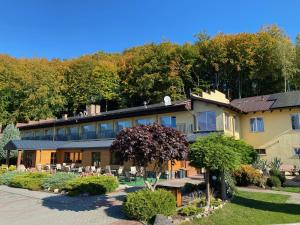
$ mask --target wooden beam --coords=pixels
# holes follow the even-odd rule
[[[22,157],[22,150],[18,150],[17,161],[17,168],[20,166]]]
[[[8,166],[9,166],[10,158],[10,150],[7,150],[6,164]]]

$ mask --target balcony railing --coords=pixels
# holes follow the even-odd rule
[[[116,137],[116,132],[112,130],[102,130],[104,131],[100,131],[97,136],[97,138],[101,139],[114,138]]]
[[[88,131],[90,132],[86,132],[82,133],[82,138],[80,139],[97,139],[97,135],[95,131]]]

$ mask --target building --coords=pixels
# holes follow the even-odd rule
[[[50,164],[75,162],[83,166],[91,165],[99,163],[102,167],[117,164],[115,156],[108,150],[115,136],[121,129],[138,125],[146,125],[156,122],[168,127],[172,127],[187,134],[188,141],[192,142],[199,136],[214,132],[223,133],[245,141],[253,146],[264,159],[271,160],[275,157],[279,158],[286,164],[300,166],[300,91],[291,92],[237,99],[229,101],[224,94],[218,91],[213,91],[209,93],[204,92],[200,95],[192,95],[189,100],[149,105],[105,112],[101,112],[99,107],[95,106],[88,107],[86,115],[69,118],[65,115],[62,119],[50,119],[22,124],[18,124],[23,140],[9,142],[6,146],[7,150],[18,150],[18,164],[22,163],[29,167],[34,167],[38,164]],[[182,168],[187,169],[191,175],[197,172],[192,168],[186,162],[177,162],[173,169],[176,170]],[[170,165],[165,169],[170,171]]]

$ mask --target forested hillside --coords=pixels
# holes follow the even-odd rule
[[[244,97],[300,89],[300,35],[295,41],[290,39],[276,26],[263,27],[258,33],[220,34],[210,37],[202,33],[197,36],[196,42],[180,45],[169,42],[163,42],[159,44],[148,44],[128,49],[119,54],[109,54],[102,52],[73,59],[63,60],[55,59],[51,60],[35,58],[31,59],[18,59],[5,55],[0,55],[0,123],[5,124],[24,121],[42,119],[55,116],[59,117],[63,112],[73,116],[83,110],[86,104],[93,103],[100,103],[103,110],[107,110],[138,105],[142,105],[144,101],[151,103],[161,102],[164,95],[170,95],[173,100],[186,98],[192,92],[198,92],[202,90],[217,89],[225,93],[231,98]]]

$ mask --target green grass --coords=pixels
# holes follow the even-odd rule
[[[291,192],[296,193],[300,193],[300,187],[280,187],[282,188],[277,188],[273,190],[282,191]]]
[[[248,192],[239,192],[235,197],[231,203],[226,204],[224,208],[218,210],[212,215],[208,217],[200,219],[196,219],[188,223],[185,223],[185,225],[205,225],[264,225],[270,224],[291,223],[300,222],[300,205],[295,204],[291,204],[285,203],[289,196],[277,194],[258,193]]]

